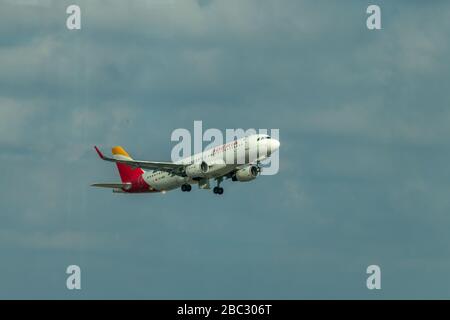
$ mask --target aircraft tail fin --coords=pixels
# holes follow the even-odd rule
[[[121,163],[116,163],[121,179],[123,183],[126,183],[134,181],[140,177],[144,172],[141,168],[135,167],[133,167],[127,164]],[[116,146],[112,148],[112,151],[113,157],[117,159],[132,160],[131,156],[120,146]]]

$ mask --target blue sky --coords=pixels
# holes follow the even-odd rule
[[[1,1],[0,19],[0,255],[0,298],[186,298],[290,298],[450,298],[450,234],[450,168],[449,49],[450,5],[447,1],[377,1],[382,11],[382,31],[368,31],[365,24],[368,1],[173,0],[169,1]],[[91,146],[123,145],[135,159],[168,160],[173,144],[169,137],[175,128],[193,129],[193,120],[202,120],[204,128],[280,128],[280,172],[275,176],[264,176],[251,183],[226,183],[223,197],[195,188],[192,193],[171,192],[164,195],[119,195],[89,187],[89,183],[119,180],[114,166],[100,161]],[[70,31],[65,28],[66,6],[76,2],[82,9],[82,30]],[[82,291],[67,291],[65,268],[74,263],[82,269]],[[379,264],[382,271],[382,290],[374,292],[365,287],[367,265]]]

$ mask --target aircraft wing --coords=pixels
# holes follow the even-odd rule
[[[184,169],[186,165],[182,164],[177,164],[170,162],[143,161],[137,160],[133,160],[117,159],[104,156],[102,152],[95,146],[95,149],[101,159],[107,161],[126,164],[133,167],[138,167],[144,169],[164,171],[178,175],[183,175]]]

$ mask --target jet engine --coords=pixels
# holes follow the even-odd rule
[[[208,164],[204,161],[200,162],[202,163],[198,163],[192,164],[186,167],[185,172],[188,177],[193,178],[200,178],[205,177],[209,170],[209,168]]]
[[[250,181],[256,178],[259,172],[259,171],[258,167],[254,166],[248,166],[239,170],[232,176],[232,180],[234,181],[238,181],[243,182]]]

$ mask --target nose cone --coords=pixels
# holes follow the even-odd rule
[[[278,150],[280,146],[280,142],[279,141],[275,139],[271,139],[271,148],[272,152]]]

